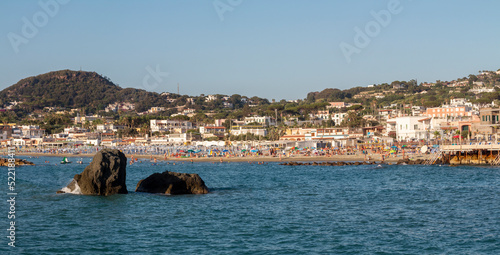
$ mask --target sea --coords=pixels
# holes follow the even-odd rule
[[[81,158],[70,158],[71,164],[59,164],[60,158],[49,157],[31,158],[25,157],[37,166],[16,166],[15,193],[15,247],[11,247],[9,210],[11,210],[6,167],[2,167],[0,189],[3,199],[0,215],[1,233],[0,254],[500,254],[500,168],[495,167],[395,165],[329,166],[282,166],[277,163],[258,164],[245,162],[203,163],[160,162],[156,164],[147,160],[127,166],[127,187],[130,194],[105,197],[55,193],[67,184],[90,163],[91,158],[83,158],[84,164],[75,164]],[[166,171],[198,173],[211,191],[205,195],[182,195],[174,196],[134,192],[137,182],[151,174]]]

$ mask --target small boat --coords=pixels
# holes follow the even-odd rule
[[[63,164],[67,164],[72,162],[68,160],[67,157],[64,157],[62,161],[59,163]]]

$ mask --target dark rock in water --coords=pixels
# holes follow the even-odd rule
[[[57,193],[72,193],[88,195],[101,195],[106,196],[116,194],[126,194],[128,193],[126,185],[126,169],[127,159],[123,153],[118,150],[104,149],[96,154],[89,166],[87,166],[81,174],[76,174],[73,181],[66,187]]]
[[[397,162],[397,165],[402,165],[409,164],[409,160],[408,159],[404,159],[403,161],[403,159],[399,159]]]
[[[26,160],[22,159],[20,159],[16,158],[14,164],[15,162],[15,166],[30,165],[35,165],[35,164]],[[7,158],[0,158],[0,166],[8,166],[9,164],[9,162]]]
[[[205,184],[198,174],[193,174],[179,173],[166,171],[162,173],[155,173],[151,175],[145,179],[139,181],[136,188],[136,192],[158,193],[175,195],[186,194],[208,194],[208,189]]]

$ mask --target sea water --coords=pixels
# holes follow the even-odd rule
[[[277,163],[260,164],[238,163],[153,163],[148,160],[127,167],[127,186],[130,194],[105,197],[55,193],[71,181],[75,174],[82,172],[91,159],[84,157],[84,164],[58,164],[58,158],[30,158],[37,166],[16,167],[16,248],[8,246],[8,202],[1,206],[0,223],[4,230],[0,244],[0,254],[266,254],[360,254],[500,254],[500,169],[496,167],[384,166],[281,166]],[[169,196],[134,192],[137,182],[153,173],[167,170],[199,174],[211,191],[208,195],[191,195]],[[7,194],[7,175],[5,170],[0,179],[0,190]]]

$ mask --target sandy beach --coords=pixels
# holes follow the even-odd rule
[[[195,158],[197,157],[187,158],[167,157],[167,161],[217,162],[223,161],[224,162],[288,162],[294,161],[301,162],[336,162],[340,161],[349,162],[358,162],[365,161],[364,155],[343,155],[321,156],[301,156],[295,155],[291,157],[280,157],[262,156],[232,157],[205,157]],[[63,153],[57,154],[35,153],[20,153],[15,156],[30,157],[55,157],[59,158],[66,157],[74,158],[93,157],[95,154],[71,154]],[[139,159],[156,159],[160,161],[165,160],[164,156],[154,155],[127,155],[127,160],[133,157]],[[402,155],[397,155],[396,157],[392,156],[385,158],[384,162],[396,162],[402,158]],[[428,154],[409,155],[412,160],[429,158]],[[375,155],[370,155],[370,162],[381,162],[381,157],[377,154]]]

